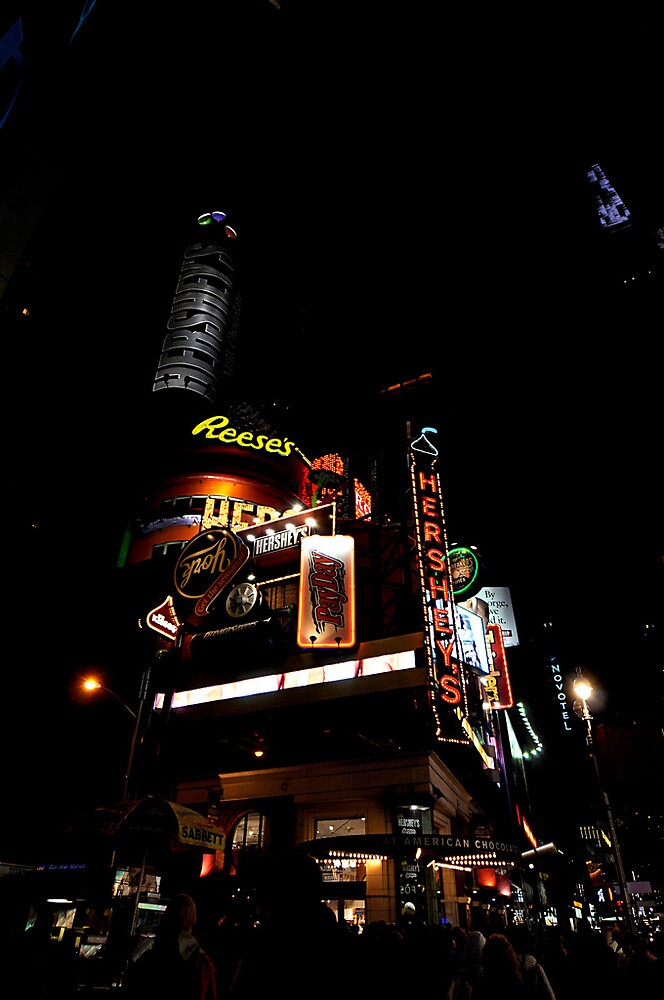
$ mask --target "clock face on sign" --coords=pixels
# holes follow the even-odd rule
[[[258,590],[253,584],[247,583],[242,583],[232,588],[226,599],[225,608],[228,615],[233,618],[241,618],[249,614],[255,608],[258,598]]]

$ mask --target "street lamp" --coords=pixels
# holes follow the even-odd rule
[[[593,717],[589,709],[588,700],[592,695],[593,687],[577,666],[573,689],[576,699],[573,704],[573,710],[578,717],[586,723],[586,741],[593,764],[601,799],[605,807],[614,854],[617,878],[625,907],[626,919],[631,936],[636,937],[636,930],[629,892],[625,875],[621,852],[609,798],[604,788],[593,737],[592,723]]]
[[[149,673],[149,667],[142,676],[138,710],[136,713],[133,709],[111,689],[103,685],[95,677],[89,677],[84,680],[82,686],[85,691],[89,692],[100,690],[112,696],[134,719],[134,723],[123,783],[122,802],[126,802],[128,798],[129,785],[136,745],[148,689]]]

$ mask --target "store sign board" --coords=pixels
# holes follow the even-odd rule
[[[490,709],[507,709],[513,707],[513,697],[509,675],[505,647],[501,627],[496,624],[488,624],[487,635],[492,656],[492,664],[490,672],[483,680],[485,699]]]
[[[485,601],[489,609],[489,622],[500,625],[502,630],[504,643],[506,648],[520,645],[519,641],[510,591],[508,587],[484,587],[477,592],[477,597]]]
[[[174,583],[177,593],[182,597],[196,602],[194,612],[195,616],[201,617],[207,614],[213,601],[237,574],[249,557],[249,551],[245,543],[236,535],[228,529],[216,529],[194,536],[181,552],[174,570]]]
[[[415,531],[421,586],[425,647],[430,675],[435,679],[438,694],[445,705],[453,709],[462,703],[462,686],[459,665],[451,659],[456,655],[457,643],[454,608],[449,570],[448,549],[440,479],[436,466],[437,450],[430,440],[430,435],[436,432],[434,428],[425,427],[411,445],[410,459]]]
[[[300,541],[304,537],[316,534],[330,535],[334,533],[336,504],[330,503],[319,507],[292,512],[287,515],[255,525],[250,528],[244,528],[236,533],[246,543],[250,550],[250,557],[259,561],[268,556],[284,555],[293,558],[295,551],[299,552]]]
[[[467,599],[477,594],[481,586],[480,565],[479,559],[475,551],[465,546],[460,546],[450,550],[448,554],[452,591],[455,598]]]
[[[300,586],[299,593],[297,643],[302,648],[346,648],[354,645],[356,640],[354,539],[350,536],[338,535],[326,536],[316,535],[302,538],[300,544]]]
[[[177,638],[179,629],[181,624],[175,611],[172,597],[168,596],[162,603],[162,604],[148,612],[146,619],[147,626],[166,639],[173,640]]]
[[[460,605],[455,605],[457,638],[459,645],[459,655],[466,668],[476,674],[485,675],[490,671],[490,661],[485,630],[484,619],[479,615]]]
[[[242,448],[261,451],[271,454],[287,457],[294,451],[299,451],[292,440],[285,438],[274,437],[248,430],[240,430],[230,425],[230,419],[222,414],[205,419],[193,428],[191,433],[195,436],[205,431],[205,438],[216,440],[222,443],[233,444]]]

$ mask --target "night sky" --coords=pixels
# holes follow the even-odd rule
[[[440,390],[431,422],[440,428],[448,533],[479,545],[495,585],[510,586],[524,635],[552,617],[619,700],[630,643],[662,608],[661,405],[662,250],[655,252],[657,228],[664,224],[660,97],[649,25],[624,22],[610,38],[576,19],[518,24],[501,19],[480,25],[394,4],[358,13],[358,4],[238,3],[198,5],[188,21],[160,9],[158,22],[98,0],[74,45],[66,48],[64,24],[49,34],[35,13],[25,19],[28,83],[19,112],[0,132],[11,168],[2,195],[17,183],[31,207],[44,206],[28,253],[31,318],[21,323],[10,310],[19,297],[15,285],[1,304],[7,371],[19,373],[6,442],[6,460],[22,485],[12,513],[22,606],[18,632],[42,630],[24,642],[51,698],[66,684],[69,665],[56,624],[81,580],[112,572],[119,534],[138,492],[146,449],[162,446],[150,412],[152,382],[178,275],[188,219],[219,206],[236,223],[245,254],[244,311],[236,390],[250,399],[289,400],[294,434],[310,457],[343,444],[380,440],[381,429],[370,403],[378,387],[431,371]],[[585,172],[599,162],[635,218],[631,230],[621,234],[599,232]],[[42,704],[31,746],[55,746],[59,733]],[[27,542],[31,564],[23,565],[30,524],[38,524],[39,543]],[[78,600],[95,614],[93,583]],[[617,280],[626,273],[640,276],[632,288]],[[658,261],[658,276],[644,277],[649,263]],[[81,484],[73,511],[70,483]],[[73,534],[62,539],[63,514]]]

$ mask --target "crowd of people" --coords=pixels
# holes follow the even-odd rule
[[[594,931],[584,922],[577,929],[499,924],[473,930],[447,923],[435,925],[419,922],[406,913],[398,925],[375,919],[362,926],[340,920],[323,901],[324,889],[318,865],[305,855],[274,863],[263,875],[255,910],[250,914],[222,893],[198,895],[195,885],[172,895],[153,936],[128,941],[126,966],[118,992],[127,1000],[172,994],[182,1000],[257,1000],[281,993],[295,999],[314,994],[318,1000],[337,1000],[342,983],[358,995],[398,998],[416,992],[433,1000],[493,1000],[497,996],[509,996],[511,1000],[585,1000],[590,994],[606,1000],[664,995],[664,960],[662,934],[651,940],[626,935],[617,924],[610,932]],[[78,1000],[81,994],[71,976],[73,965],[63,966],[62,949],[53,945],[46,913],[2,961],[13,985],[5,995],[25,1000]]]
[[[591,930],[587,923],[568,933],[557,926],[535,930],[523,924],[482,931],[447,924],[431,925],[406,920],[398,926],[379,919],[360,927],[338,920],[333,911],[322,902],[318,868],[303,861],[295,873],[292,864],[275,867],[263,884],[257,922],[246,925],[236,918],[230,900],[199,908],[189,896],[178,895],[171,901],[149,952],[131,962],[126,979],[126,992],[132,1000],[151,995],[150,986],[179,983],[179,1000],[257,1000],[275,992],[298,998],[313,994],[320,1000],[338,998],[340,983],[352,984],[354,992],[388,998],[408,995],[417,983],[417,992],[434,1000],[490,1000],[505,995],[514,1000],[582,1000],[593,994],[609,1000],[631,994],[638,996],[664,995],[664,967],[661,942],[623,936],[618,926],[608,933]],[[187,961],[192,974],[188,980],[182,972]]]

